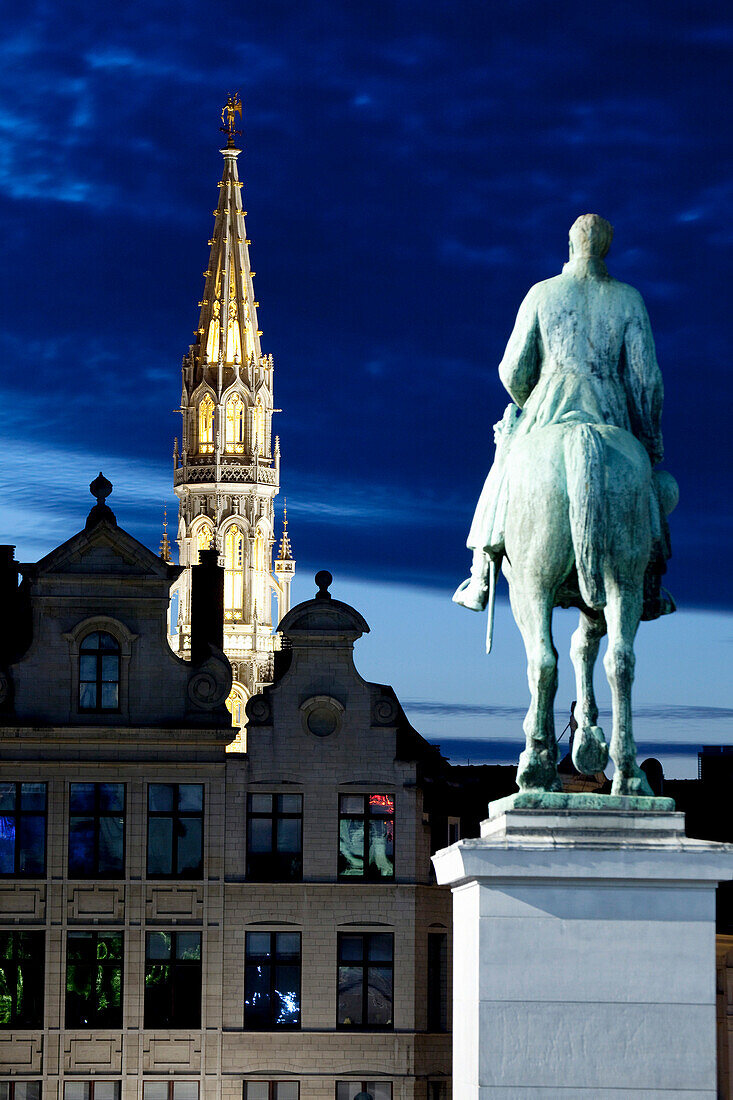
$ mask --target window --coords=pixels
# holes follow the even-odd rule
[[[428,936],[428,971],[427,975],[428,993],[427,1004],[428,1030],[434,1032],[443,1032],[447,1030],[448,988],[447,961],[447,934],[443,932],[434,933],[430,932]]]
[[[392,1086],[391,1082],[348,1081],[350,1082],[338,1082],[336,1086],[336,1100],[375,1100],[392,1100]]]
[[[341,878],[377,879],[394,877],[394,796],[386,794],[341,794],[339,801],[339,856],[338,873]]]
[[[120,1100],[121,1090],[121,1081],[89,1080],[91,1081],[64,1081],[64,1100]]]
[[[201,1024],[201,983],[202,979],[201,934],[190,932],[154,932],[146,934],[146,953],[144,1011],[144,1028],[199,1028]]]
[[[69,877],[122,877],[124,873],[125,787],[120,783],[85,783],[70,783],[69,820]]]
[[[14,874],[34,876],[45,875],[46,821],[47,783],[23,782],[1,782],[0,787],[0,875]]]
[[[240,395],[235,394],[227,400],[226,407],[225,430],[225,448],[227,452],[244,453],[244,430],[245,426],[244,411],[244,404]]]
[[[302,804],[303,798],[301,794],[258,794],[248,795],[247,870],[248,878],[258,881],[300,881],[302,877]]]
[[[393,1027],[392,1012],[393,986],[393,935],[389,933],[338,933],[338,993],[337,1026],[341,1028],[384,1029]]]
[[[251,1029],[296,1028],[300,1026],[301,942],[300,933],[288,932],[246,932],[245,973],[244,1026]]]
[[[200,551],[208,549],[212,547],[213,537],[213,529],[209,523],[202,523],[195,534],[195,554],[193,564],[200,564]]]
[[[299,1083],[290,1081],[254,1081],[244,1082],[243,1091],[243,1100],[299,1100]]]
[[[232,525],[227,529],[224,539],[224,562],[225,574],[224,597],[224,616],[226,621],[241,621],[243,617],[243,577],[244,555],[244,532],[236,525]]]
[[[0,1100],[41,1100],[41,1081],[26,1080],[24,1081],[0,1081]]]
[[[243,690],[237,685],[234,685],[226,701],[226,705],[232,717],[232,727],[237,728],[241,728],[244,723],[245,711],[244,712],[245,699]]]
[[[119,709],[120,651],[119,643],[110,633],[97,631],[86,636],[81,644],[79,654],[79,706],[81,710],[92,711],[115,711]]]
[[[172,784],[150,784],[148,788],[148,815],[147,872],[149,877],[201,878],[203,873],[203,784]]]
[[[66,1027],[104,1027],[117,1028],[122,1026],[122,999],[123,933],[117,932],[72,931],[67,933],[66,1002]]]
[[[198,412],[198,447],[199,453],[213,453],[213,420],[214,404],[212,399],[207,393],[200,402]]]
[[[199,1092],[199,1081],[173,1080],[159,1080],[157,1081],[144,1081],[143,1086],[143,1100],[198,1100]]]
[[[447,817],[447,845],[449,846],[457,842],[461,839],[460,822],[460,817]]]
[[[428,1100],[447,1100],[447,1086],[445,1081],[433,1081],[428,1083]]]
[[[45,933],[41,931],[0,931],[0,1028],[43,1028],[43,1007],[45,944]]]
[[[252,437],[252,452],[260,456],[266,456],[266,450],[265,409],[261,398],[258,398],[255,406],[251,409]]]

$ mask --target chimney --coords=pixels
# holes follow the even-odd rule
[[[223,650],[224,569],[218,565],[218,554],[216,549],[202,549],[199,553],[200,564],[192,567],[191,611],[191,664],[200,664],[208,658],[210,645]]]

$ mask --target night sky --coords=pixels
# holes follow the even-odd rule
[[[16,543],[21,560],[33,560],[80,528],[91,501],[86,486],[101,467],[116,487],[111,502],[124,526],[157,550],[163,502],[175,511],[170,454],[179,430],[180,362],[196,326],[221,167],[219,113],[228,91],[242,92],[244,152],[239,161],[265,353],[273,353],[283,474],[294,550],[304,572],[320,567],[376,584],[392,582],[450,593],[467,571],[466,530],[492,454],[492,427],[508,401],[495,371],[520,302],[530,285],[559,271],[566,257],[568,228],[578,213],[597,211],[616,226],[609,271],[638,287],[647,302],[665,382],[665,465],[681,483],[681,504],[671,520],[674,553],[667,582],[681,607],[732,610],[729,300],[732,211],[730,79],[733,27],[718,2],[537,2],[259,3],[128,3],[111,8],[69,1],[18,5],[5,13],[0,55],[0,219],[3,240],[2,297],[4,446],[0,482],[0,541]]]

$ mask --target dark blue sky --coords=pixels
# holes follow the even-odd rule
[[[398,579],[452,589],[467,571],[466,529],[491,456],[491,427],[507,401],[495,371],[520,301],[530,284],[560,271],[571,221],[586,210],[601,213],[616,226],[609,269],[641,290],[649,308],[666,386],[666,465],[681,483],[682,500],[672,520],[674,554],[667,583],[683,606],[731,606],[730,306],[732,223],[730,73],[733,30],[719,2],[513,3],[201,3],[100,5],[66,2],[18,5],[5,16],[0,55],[0,221],[5,257],[2,272],[4,463],[0,541],[19,542],[19,557],[37,557],[79,527],[89,504],[86,486],[101,464],[114,482],[119,521],[156,546],[162,500],[172,500],[170,454],[179,426],[180,362],[195,327],[220,172],[218,116],[227,91],[240,90],[245,104],[242,176],[265,351],[275,355],[277,420],[294,547],[298,560],[378,580]]]

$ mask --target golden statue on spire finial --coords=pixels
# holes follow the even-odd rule
[[[228,95],[226,104],[221,111],[222,131],[227,134],[227,143],[228,147],[235,147],[235,135],[241,135],[241,131],[235,129],[235,115],[238,113],[241,119],[242,115],[242,102],[238,92],[233,95]]]

